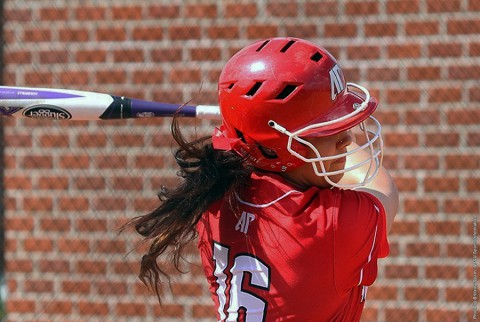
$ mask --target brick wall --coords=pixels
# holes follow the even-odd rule
[[[383,125],[386,147],[385,166],[390,169],[401,191],[400,212],[390,234],[391,256],[380,264],[378,281],[370,290],[363,321],[469,321],[476,315],[473,297],[476,280],[474,245],[480,186],[480,97],[478,89],[480,74],[480,6],[477,0],[395,0],[373,1],[341,0],[336,1],[284,0],[226,1],[115,0],[97,1],[5,0],[3,85],[83,89],[167,102],[216,103],[216,83],[221,67],[234,52],[255,39],[276,36],[295,36],[312,40],[326,47],[339,59],[348,80],[365,85],[382,102],[377,115]],[[136,250],[136,236],[130,232],[119,234],[118,227],[128,218],[147,212],[156,204],[155,193],[161,185],[176,182],[168,119],[132,121],[74,122],[3,119],[4,155],[7,308],[9,321],[148,321],[157,318],[163,321],[211,321],[214,315],[194,246],[188,253],[190,275],[177,275],[172,289],[164,288],[164,307],[136,280],[140,250]],[[209,121],[185,121],[194,135],[194,124],[199,134],[209,133],[214,124]]]

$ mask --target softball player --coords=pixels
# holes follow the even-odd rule
[[[180,147],[175,156],[181,170],[182,184],[172,189],[164,189],[158,194],[163,203],[150,214],[132,220],[139,233],[151,240],[151,248],[142,260],[140,278],[157,290],[165,272],[156,259],[171,248],[172,260],[178,269],[182,247],[194,240],[198,240],[198,246],[219,321],[359,321],[366,298],[367,287],[373,283],[377,274],[377,259],[388,256],[389,249],[387,233],[397,211],[398,193],[392,180],[381,164],[383,148],[380,123],[372,116],[378,103],[363,86],[346,82],[341,69],[333,56],[323,48],[304,40],[293,38],[274,38],[253,43],[241,50],[228,61],[221,73],[218,87],[222,124],[211,137],[189,142],[182,137],[175,117],[172,126],[173,134]],[[353,128],[358,130],[364,142],[354,144]]]

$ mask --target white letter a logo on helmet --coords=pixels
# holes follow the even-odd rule
[[[332,101],[335,100],[336,96],[341,92],[342,92],[345,88],[340,75],[341,71],[339,66],[336,64],[329,72],[331,84],[331,97]]]

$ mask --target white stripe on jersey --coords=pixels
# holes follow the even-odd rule
[[[240,199],[238,195],[236,196],[238,201],[243,204],[256,208],[266,208],[283,199],[289,195],[293,193],[303,193],[296,190],[290,190],[283,195],[276,199],[268,203],[264,204],[255,204],[247,202],[241,199]]]

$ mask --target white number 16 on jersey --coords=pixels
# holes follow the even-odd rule
[[[268,290],[270,285],[270,271],[268,266],[267,266],[257,258],[247,254],[239,254],[235,257],[234,262],[227,275],[226,269],[229,265],[229,248],[214,242],[213,260],[215,261],[215,269],[214,274],[217,280],[219,286],[216,292],[219,300],[219,306],[218,311],[221,321],[237,321],[240,314],[246,315],[245,322],[261,322],[265,320],[267,304],[263,299],[243,289],[242,284],[245,277],[246,273],[250,273],[250,286],[266,290]],[[229,288],[229,304],[226,303],[228,297],[226,293]]]

